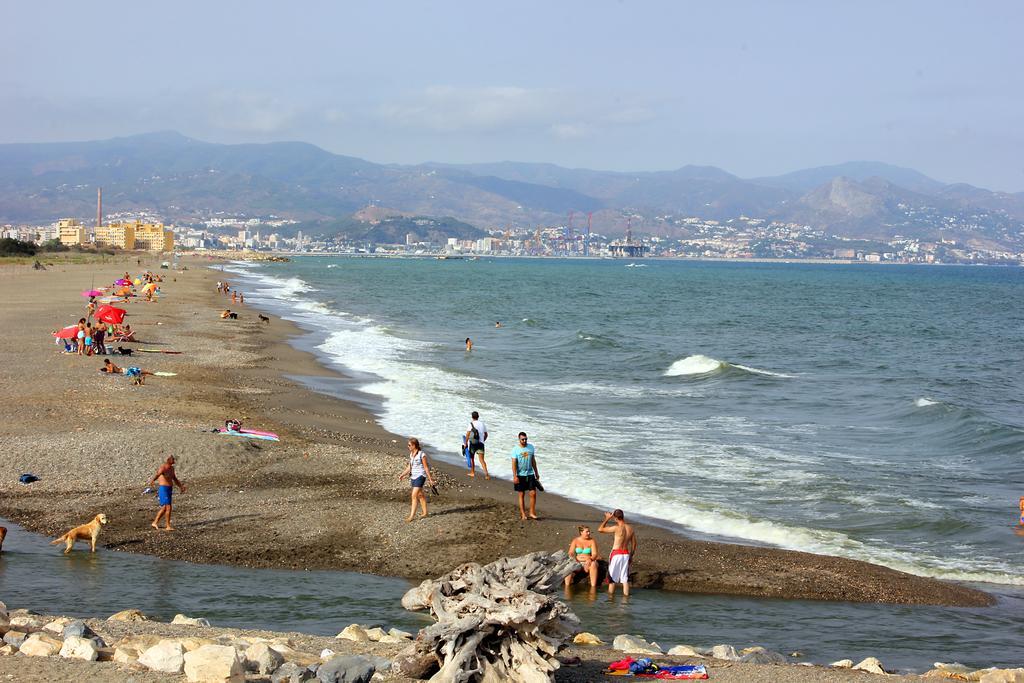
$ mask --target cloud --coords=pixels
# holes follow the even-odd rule
[[[301,112],[297,105],[266,93],[217,90],[207,97],[206,115],[211,125],[226,131],[266,135],[282,132],[290,126]]]
[[[383,103],[377,110],[378,117],[390,125],[443,133],[473,133],[482,134],[520,132],[544,133],[561,139],[577,138],[593,135],[602,127],[636,124],[651,120],[651,112],[641,107],[629,107],[621,111],[614,100],[597,98],[587,94],[563,89],[508,86],[462,87],[442,85],[416,91],[399,100]]]

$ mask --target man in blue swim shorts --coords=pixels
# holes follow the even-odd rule
[[[160,508],[151,526],[155,529],[159,529],[159,522],[161,517],[165,517],[165,531],[174,531],[171,522],[173,485],[177,485],[183,494],[186,489],[176,476],[174,467],[175,461],[174,456],[169,456],[165,462],[158,470],[155,476],[149,481],[151,487],[155,482],[158,486],[158,497]]]

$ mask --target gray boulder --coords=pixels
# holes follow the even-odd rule
[[[286,662],[273,673],[270,678],[271,683],[305,683],[316,679],[315,668],[307,667],[302,667],[293,662]]]
[[[4,642],[13,646],[16,648],[20,648],[28,636],[28,633],[16,630],[9,630],[3,637]]]
[[[107,647],[107,643],[81,620],[74,620],[65,626],[60,636],[65,640],[72,637],[77,637],[91,640],[97,649]]]
[[[354,655],[336,655],[318,668],[316,674],[318,680],[322,683],[369,683],[376,670],[375,664],[369,657]]]
[[[762,649],[762,650],[747,653],[740,657],[738,661],[742,663],[759,664],[784,664],[788,663],[788,659],[782,654]]]

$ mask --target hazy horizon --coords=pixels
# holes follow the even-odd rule
[[[43,142],[104,139],[164,130],[215,143],[298,141],[379,163],[487,163],[507,160],[614,171],[668,170],[691,164],[715,166],[744,178],[778,175],[805,168],[868,160],[911,168],[943,182],[962,182],[1001,191],[1024,191],[1024,79],[1017,66],[1024,62],[1024,47],[1014,34],[1024,18],[1024,6],[1012,2],[932,4],[916,2],[823,6],[808,2],[718,4],[573,2],[551,6],[536,2],[474,6],[451,2],[341,6],[307,2],[300,11],[267,3],[179,3],[172,7],[114,2],[98,7],[66,3],[10,6],[0,33],[0,56],[19,67],[0,74],[0,142]]]

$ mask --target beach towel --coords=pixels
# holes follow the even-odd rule
[[[279,437],[275,433],[252,430],[230,430],[223,428],[221,428],[215,431],[223,435],[274,441],[279,441]]]

